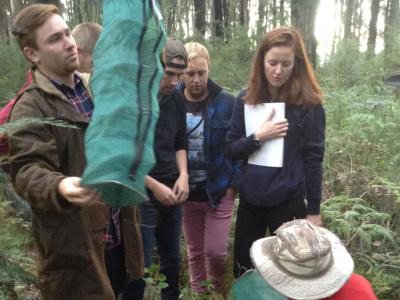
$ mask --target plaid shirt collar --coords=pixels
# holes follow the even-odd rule
[[[67,97],[68,100],[73,104],[77,111],[83,115],[89,120],[90,120],[93,110],[94,105],[90,95],[83,83],[82,79],[74,72],[74,88],[70,88],[61,82],[53,79],[48,78],[58,90]]]

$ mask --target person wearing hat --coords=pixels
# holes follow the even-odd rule
[[[152,261],[153,240],[156,239],[158,253],[160,257],[160,272],[165,275],[168,286],[161,290],[161,298],[170,300],[179,299],[180,292],[179,281],[180,257],[181,213],[180,203],[186,201],[189,191],[187,165],[187,147],[185,110],[182,98],[175,88],[187,65],[187,55],[184,47],[178,40],[169,38],[166,43],[162,55],[162,61],[164,69],[164,74],[160,82],[160,88],[158,96],[160,110],[159,117],[155,130],[154,149],[156,164],[145,179],[145,184],[147,188],[150,201],[145,203],[140,206],[142,221],[141,228],[145,262],[145,267],[150,268]]]
[[[232,291],[238,295],[235,299],[240,300],[244,294],[239,294],[249,288],[248,277],[253,277],[263,289],[266,299],[272,299],[281,300],[285,299],[308,300],[324,299],[339,300],[349,299],[356,300],[373,300],[377,299],[368,281],[360,275],[353,273],[354,265],[352,258],[338,237],[328,230],[303,219],[299,219],[283,224],[276,232],[276,236],[260,239],[254,242],[249,252],[256,270],[246,272],[234,285]],[[270,293],[274,298],[267,297]]]

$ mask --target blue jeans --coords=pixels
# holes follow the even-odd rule
[[[156,239],[157,251],[160,258],[160,272],[166,276],[166,280],[168,287],[161,290],[161,300],[178,300],[180,293],[179,279],[180,259],[180,253],[181,217],[181,209],[180,205],[168,207],[160,205],[158,202],[148,202],[140,205],[141,218],[142,222],[141,227],[142,236],[144,251],[144,263],[146,268],[150,268],[152,261],[152,251],[154,238]]]

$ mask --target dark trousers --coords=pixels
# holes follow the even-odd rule
[[[123,243],[115,248],[105,250],[105,262],[108,275],[110,281],[116,298],[117,300],[118,295],[122,293],[122,300],[142,300],[144,295],[145,281],[141,278],[129,281],[129,276],[126,272],[124,249]]]
[[[234,276],[238,277],[247,270],[253,268],[250,256],[250,249],[253,242],[261,238],[265,238],[267,228],[271,235],[284,223],[292,220],[306,217],[306,207],[303,193],[296,193],[292,195],[282,203],[273,207],[268,208],[255,206],[249,203],[242,197],[240,197],[239,208],[238,206],[234,243]]]
[[[152,257],[153,243],[155,238],[160,261],[160,273],[164,274],[166,278],[167,287],[161,290],[161,300],[178,300],[180,293],[179,273],[180,269],[180,241],[182,221],[180,205],[167,207],[154,202],[147,202],[140,206],[141,217],[142,221],[141,228],[144,252],[144,262],[146,268],[150,268],[152,261]]]

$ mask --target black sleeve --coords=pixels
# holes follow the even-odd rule
[[[306,131],[303,159],[304,157],[306,193],[306,198],[308,202],[307,208],[308,214],[317,215],[320,211],[320,204],[322,196],[323,165],[325,138],[325,113],[323,107],[320,105],[311,107],[307,117],[307,133]]]
[[[177,111],[177,122],[178,122],[177,126],[178,126],[177,134],[175,138],[175,150],[176,152],[180,150],[187,150],[188,145],[187,144],[186,118],[186,112],[183,99],[180,94],[179,92],[175,91],[175,95],[174,93],[176,103]]]
[[[225,155],[235,160],[247,160],[248,156],[253,152],[258,149],[258,146],[254,144],[253,137],[251,136],[246,136],[245,124],[244,115],[244,103],[242,98],[245,94],[245,90],[238,95],[235,101],[235,103],[232,115],[230,129],[228,133],[226,138],[226,142]]]

